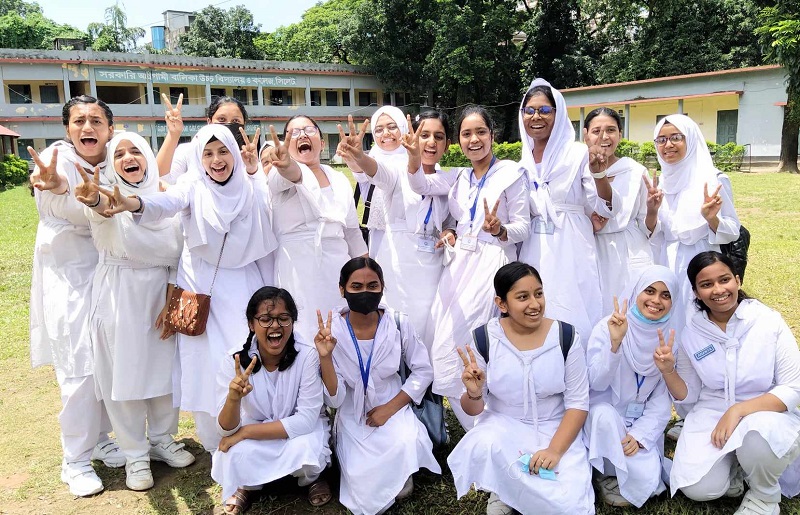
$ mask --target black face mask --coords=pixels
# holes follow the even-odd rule
[[[232,123],[221,124],[229,129],[233,135],[239,150],[245,143],[240,131],[240,128],[244,128],[244,125],[234,122],[230,122]]]
[[[344,296],[351,311],[357,312],[365,315],[378,310],[379,303],[382,297],[382,292],[363,292],[353,293],[345,291]]]

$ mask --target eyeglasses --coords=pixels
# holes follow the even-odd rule
[[[521,108],[521,112],[525,115],[532,116],[538,113],[542,117],[548,117],[552,115],[556,111],[556,107],[546,106],[542,106],[538,108],[533,107],[529,106],[524,106],[526,107]]]
[[[317,134],[317,127],[313,126],[308,126],[301,128],[295,128],[291,129],[290,133],[293,138],[295,138],[299,136],[301,132],[308,136],[312,136]]]
[[[390,124],[385,127],[380,126],[375,128],[372,133],[377,136],[381,136],[384,132],[393,132],[399,130],[399,128],[397,124]]]
[[[659,146],[663,146],[669,141],[675,144],[685,141],[685,135],[680,133],[676,133],[669,136],[659,136],[653,140],[655,144]]]
[[[293,323],[292,317],[288,314],[282,314],[277,317],[272,317],[268,315],[257,317],[256,318],[259,324],[263,328],[270,328],[276,321],[280,327],[287,327]]]

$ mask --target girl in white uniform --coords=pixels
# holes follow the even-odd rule
[[[326,405],[338,410],[334,425],[336,449],[341,471],[340,502],[353,513],[371,515],[384,512],[398,499],[408,496],[413,489],[412,474],[423,467],[435,473],[442,472],[432,453],[432,444],[425,427],[417,418],[409,406],[409,402],[419,403],[431,382],[433,374],[427,350],[406,316],[380,303],[384,288],[383,274],[379,265],[370,258],[359,257],[351,260],[342,268],[339,283],[341,293],[349,305],[329,314],[325,324],[319,314],[319,330],[314,340],[319,353]],[[411,371],[405,382],[401,383],[399,371],[402,359]]]
[[[133,197],[115,196],[115,206],[110,212],[132,211],[138,223],[148,223],[169,218],[179,213],[184,235],[184,245],[177,276],[177,285],[191,292],[209,294],[213,283],[213,293],[206,331],[198,336],[178,335],[176,361],[173,367],[173,395],[176,406],[193,413],[199,439],[207,450],[212,451],[217,447],[219,436],[216,428],[217,402],[214,382],[207,379],[214,377],[232,342],[243,341],[247,335],[241,306],[246,305],[253,292],[274,280],[270,254],[278,244],[271,228],[264,173],[257,173],[260,164],[254,148],[241,153],[230,130],[223,125],[213,124],[202,127],[194,141],[194,166],[198,170],[165,192]],[[243,161],[242,154],[247,156],[247,164]]]
[[[588,447],[590,462],[604,476],[600,481],[600,492],[607,503],[616,506],[642,506],[648,498],[659,494],[666,489],[661,470],[668,474],[667,460],[664,456],[664,429],[671,418],[671,400],[652,355],[659,344],[658,333],[666,335],[673,329],[674,311],[679,308],[673,305],[671,292],[677,291],[677,278],[667,267],[652,265],[639,273],[622,294],[620,302],[614,297],[615,311],[596,325],[588,342],[587,357],[590,391],[590,410],[584,429],[584,437]]]
[[[461,379],[461,364],[455,351],[456,347],[470,340],[472,329],[486,323],[496,312],[491,279],[499,268],[516,258],[516,244],[528,236],[529,227],[528,186],[524,171],[516,162],[497,160],[492,154],[493,128],[491,117],[483,107],[473,106],[464,110],[456,127],[461,148],[473,167],[460,169],[458,177],[448,196],[449,212],[457,222],[455,230],[457,238],[447,234],[452,259],[442,273],[432,307],[431,319],[424,340],[433,342],[431,350],[434,373],[433,392],[452,398],[450,404],[462,425],[468,429],[474,424],[473,418],[462,413],[458,400],[464,388]]]
[[[217,373],[218,429],[222,438],[218,450],[214,453],[211,475],[222,487],[225,513],[240,514],[247,510],[263,484],[291,475],[298,478],[300,486],[310,485],[308,497],[313,506],[322,506],[332,499],[329,487],[319,476],[330,462],[328,418],[323,409],[322,383],[317,352],[308,344],[303,344],[294,329],[299,310],[288,291],[273,287],[263,287],[254,293],[247,306],[246,315],[250,332],[243,347],[223,361]]]
[[[91,458],[102,459],[107,466],[123,467],[125,459],[114,441],[109,439],[107,433],[112,430],[103,405],[95,396],[94,367],[89,330],[92,282],[99,255],[92,241],[84,206],[69,192],[82,182],[76,164],[91,174],[105,167],[106,145],[113,134],[113,114],[105,103],[89,96],[78,96],[66,103],[61,113],[67,140],[54,143],[39,156],[31,147],[27,148],[37,165],[30,179],[35,188],[35,201],[39,216],[33,262],[30,305],[31,366],[50,365],[54,367],[62,401],[62,410],[59,416],[63,454],[61,477],[75,496],[93,495],[104,488],[91,465]]]
[[[571,341],[560,342],[561,322],[544,317],[545,297],[538,271],[526,263],[514,262],[503,266],[495,276],[496,304],[502,315],[489,321],[487,328],[488,364],[468,346],[465,353],[458,349],[463,365],[462,380],[466,390],[460,400],[463,411],[477,418],[474,427],[468,431],[448,457],[448,463],[453,474],[458,497],[463,497],[474,483],[477,489],[491,492],[486,515],[500,515],[513,513],[562,514],[594,514],[594,495],[591,483],[591,469],[580,433],[586,419],[589,402],[586,362],[578,333],[574,332]],[[570,345],[568,352],[564,357],[564,345]]]
[[[174,280],[182,246],[179,220],[173,218],[148,224],[136,224],[129,212],[108,218],[101,214],[109,205],[99,190],[97,175],[92,181],[84,172],[84,183],[75,188],[76,198],[86,205],[94,242],[99,252],[99,261],[94,277],[90,332],[92,339],[98,397],[103,400],[121,449],[126,458],[126,485],[133,490],[144,490],[153,486],[150,459],[165,461],[171,466],[184,467],[194,462],[194,456],[173,440],[172,435],[178,432],[178,409],[172,405],[172,364],[175,352],[175,338],[160,329],[165,312],[167,285]],[[142,137],[135,133],[123,132],[116,135],[110,142],[102,184],[116,187],[123,195],[146,194],[158,191],[158,169],[152,149]]]
[[[622,120],[616,111],[602,106],[590,112],[585,119],[584,140],[591,148],[601,148],[606,158],[607,168],[605,172],[614,189],[615,198],[620,203],[614,217],[607,218],[592,212],[591,219],[594,229],[603,304],[602,315],[607,316],[614,311],[612,297],[621,295],[624,288],[637,279],[642,271],[654,263],[649,238],[657,222],[657,209],[652,202],[648,203],[648,188],[642,177],[648,176],[647,168],[628,157],[619,158],[614,154],[621,140]]]
[[[716,499],[733,490],[742,477],[749,487],[736,514],[778,514],[781,491],[788,496],[797,495],[800,478],[800,415],[800,351],[789,327],[779,314],[756,300],[748,298],[740,288],[740,281],[729,258],[715,251],[705,251],[689,261],[687,273],[695,294],[697,309],[688,319],[677,354],[673,352],[671,341],[656,350],[656,360],[676,404],[686,403],[693,407],[685,419],[684,429],[678,442],[670,477],[671,493],[681,490],[691,500],[704,501]]]
[[[329,311],[341,303],[341,297],[335,283],[331,278],[331,271],[339,270],[352,257],[367,254],[367,249],[359,228],[356,210],[352,200],[353,192],[349,180],[340,172],[319,162],[323,144],[321,129],[314,120],[298,114],[285,124],[283,144],[273,135],[274,146],[266,150],[266,160],[274,165],[267,179],[273,215],[272,222],[278,241],[275,263],[275,284],[289,291],[298,305],[299,317],[295,330],[303,335],[303,341],[310,342],[317,330],[316,310]]]

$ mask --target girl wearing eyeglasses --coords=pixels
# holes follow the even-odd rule
[[[320,375],[318,353],[293,330],[298,317],[298,308],[290,293],[284,289],[266,286],[255,292],[248,303],[246,313],[249,334],[242,349],[223,361],[216,376],[216,390],[218,402],[217,427],[222,439],[213,457],[211,475],[222,487],[225,514],[240,514],[247,510],[256,498],[263,485],[289,475],[297,478],[299,486],[309,486],[308,499],[312,506],[319,507],[331,501],[331,492],[327,482],[319,476],[330,463],[329,424],[323,408],[322,383]]]
[[[602,301],[596,251],[592,225],[589,214],[593,212],[604,218],[612,218],[619,210],[619,199],[612,199],[612,187],[607,177],[608,153],[598,145],[588,150],[585,145],[575,142],[575,133],[567,113],[567,107],[562,94],[543,79],[535,79],[520,103],[519,126],[522,142],[522,156],[520,164],[527,170],[530,194],[531,225],[529,235],[520,248],[519,260],[530,264],[540,272],[547,288],[548,316],[572,323],[582,337],[584,347],[594,325],[602,316]]]
[[[265,160],[274,166],[267,179],[273,215],[273,226],[279,241],[275,263],[275,284],[292,292],[299,307],[299,316],[296,330],[310,341],[317,329],[315,309],[330,310],[340,303],[340,295],[335,283],[330,278],[330,271],[340,269],[350,258],[367,254],[367,249],[359,228],[356,210],[352,199],[353,191],[349,181],[342,173],[320,162],[320,156],[325,144],[319,126],[313,119],[301,114],[291,118],[284,127],[284,141],[280,142],[273,134],[274,147],[265,150]]]

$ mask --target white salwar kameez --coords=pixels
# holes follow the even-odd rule
[[[742,300],[723,331],[702,312],[695,312],[684,329],[677,358],[677,371],[686,383],[688,391],[686,398],[675,403],[692,405],[676,448],[670,483],[672,493],[702,482],[718,464],[725,463],[729,471],[738,461],[744,472],[744,478],[758,498],[767,502],[779,502],[781,489],[776,478],[765,481],[763,467],[773,468],[775,460],[785,461],[780,483],[786,496],[796,495],[800,478],[800,413],[797,407],[800,402],[800,351],[790,329],[780,314],[755,300]],[[755,398],[766,393],[772,394],[787,406],[788,411],[780,412],[763,411],[744,416],[721,450],[711,443],[711,434],[722,416],[733,404]],[[751,432],[757,433],[757,440],[764,440],[771,452],[760,450],[759,455],[753,456],[747,440],[752,441]],[[691,497],[699,497],[694,491]]]
[[[522,158],[519,164],[527,170],[529,184],[531,221],[530,230],[520,248],[519,260],[530,264],[540,273],[547,301],[545,312],[547,317],[568,322],[576,327],[578,333],[582,335],[584,348],[592,329],[602,315],[602,302],[597,255],[590,216],[593,211],[610,220],[619,210],[619,201],[613,193],[611,209],[597,194],[595,184],[588,168],[588,151],[584,144],[575,142],[574,130],[568,118],[566,104],[561,93],[542,79],[535,79],[529,87],[542,86],[550,87],[556,102],[555,122],[541,162],[536,164],[533,157],[534,142],[526,133],[521,111],[518,120],[522,142]]]
[[[316,309],[324,314],[343,303],[336,279],[341,268],[350,258],[366,254],[367,249],[359,228],[350,183],[342,173],[322,164],[322,168],[330,183],[329,187],[321,188],[313,172],[304,165],[299,164],[302,176],[296,184],[288,180],[275,170],[269,175],[268,180],[271,196],[273,228],[278,240],[278,247],[275,253],[275,285],[283,288],[290,292],[298,307],[299,317],[294,330],[302,334],[304,341],[312,341],[318,330]]]
[[[454,249],[446,251],[452,253],[452,260],[443,270],[432,308],[431,321],[428,325],[424,341],[432,341],[431,353],[434,372],[433,392],[451,397],[459,396],[464,389],[461,379],[463,365],[456,351],[456,347],[472,341],[471,330],[485,323],[498,312],[494,300],[493,278],[499,268],[516,259],[516,245],[528,235],[529,217],[527,180],[523,170],[515,161],[497,161],[486,173],[483,187],[479,188],[482,179],[473,178],[472,168],[461,169],[448,197],[449,212],[457,222],[457,239]],[[503,241],[482,230],[485,215],[484,199],[491,209],[499,198],[500,202],[496,214],[507,231],[507,240]],[[477,237],[476,250],[467,250],[461,246],[465,236]],[[475,205],[473,221],[469,211]]]
[[[433,374],[426,347],[419,339],[405,315],[400,316],[400,334],[395,321],[394,311],[381,304],[380,309],[384,310],[373,340],[359,340],[358,344],[365,364],[372,353],[367,387],[365,392],[354,342],[347,327],[345,317],[349,312],[347,307],[334,314],[331,331],[338,342],[332,354],[338,382],[337,394],[333,396],[323,387],[326,404],[338,410],[334,425],[336,452],[341,468],[340,503],[356,515],[371,515],[381,512],[391,506],[411,475],[423,467],[435,473],[442,472],[432,453],[432,444],[425,427],[417,418],[409,405],[404,406],[381,427],[366,426],[367,412],[390,401],[403,389],[416,404],[420,402],[432,379]],[[412,372],[402,384],[398,372],[402,358]]]
[[[247,175],[232,134],[226,126],[212,124],[203,128],[195,139],[197,167],[201,167],[200,156],[206,143],[212,135],[225,144],[235,159],[234,171],[226,185],[215,184],[201,168],[198,172],[189,171],[180,181],[165,192],[143,196],[144,212],[133,218],[142,224],[171,217],[180,212],[185,242],[178,269],[177,285],[192,292],[208,294],[214,281],[210,311],[205,332],[197,336],[178,335],[176,359],[173,369],[173,394],[175,405],[186,411],[201,412],[195,417],[201,442],[207,450],[214,450],[220,440],[214,427],[217,406],[214,382],[207,379],[215,376],[220,363],[226,359],[228,349],[247,339],[248,331],[245,309],[250,298],[257,289],[272,282],[274,274],[270,253],[276,248],[277,241],[271,229],[266,178],[262,173]],[[225,247],[221,254],[223,240],[227,232]],[[220,264],[215,278],[215,270],[218,259]]]
[[[558,475],[555,482],[518,470],[520,453],[534,453],[548,447],[561,422],[566,409],[588,410],[589,402],[587,372],[583,348],[576,333],[565,363],[559,341],[559,324],[554,321],[541,348],[521,352],[507,339],[498,319],[493,319],[488,323],[489,343],[489,362],[485,364],[481,355],[476,355],[478,366],[486,369],[486,384],[484,390],[485,408],[476,418],[475,426],[467,432],[448,457],[448,463],[453,474],[458,498],[464,496],[473,484],[480,490],[493,492],[505,503],[521,513],[552,514],[594,514],[594,494],[591,484],[591,469],[580,432],[554,469]]]
[[[628,157],[623,157],[608,168],[607,175],[612,183],[615,195],[614,199],[620,201],[619,209],[595,235],[598,264],[601,283],[602,315],[607,316],[613,312],[613,296],[620,296],[626,285],[640,275],[643,270],[653,263],[653,256],[649,240],[650,232],[646,227],[645,220],[647,213],[647,189],[642,177],[649,174],[645,167]]]
[[[88,462],[99,437],[106,438],[105,433],[111,430],[102,402],[97,400],[94,393],[94,364],[89,333],[89,323],[92,293],[92,282],[99,255],[93,244],[83,205],[70,192],[83,181],[75,168],[76,162],[90,174],[95,168],[77,155],[71,143],[59,141],[41,153],[40,159],[49,164],[54,147],[58,149],[57,172],[68,182],[70,191],[62,195],[56,195],[48,191],[35,190],[35,201],[39,216],[33,260],[30,305],[30,330],[31,362],[33,367],[53,365],[60,388],[63,408],[59,418],[64,459],[67,463]]]
[[[286,370],[269,372],[262,366],[249,380],[254,389],[241,400],[240,425],[227,431],[218,426],[221,436],[231,435],[246,425],[280,421],[288,435],[288,439],[258,440],[246,439],[235,444],[225,452],[218,450],[213,454],[211,477],[222,486],[222,500],[227,500],[239,487],[256,487],[290,475],[297,477],[301,487],[311,484],[330,463],[329,430],[328,418],[323,409],[322,382],[319,372],[319,358],[314,347],[296,340],[295,344],[298,354],[293,364]],[[235,363],[231,356],[222,362],[216,377],[216,388],[219,412],[225,404],[230,384],[234,377]],[[258,354],[255,338],[249,353],[252,357]]]

